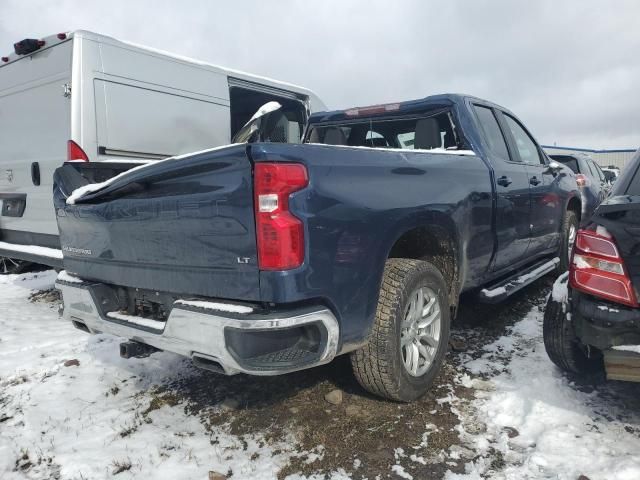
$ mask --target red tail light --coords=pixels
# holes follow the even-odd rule
[[[614,239],[604,236],[592,231],[584,230],[579,230],[576,239],[569,276],[571,288],[602,298],[633,307],[639,307],[633,285],[625,267]]]
[[[88,162],[89,158],[79,145],[78,145],[73,141],[69,139],[67,147],[67,161],[83,161]]]
[[[289,213],[289,197],[292,193],[302,189],[308,185],[308,178],[306,169],[302,164],[280,163],[257,163],[255,167],[254,184],[258,255],[259,268],[265,270],[284,270],[298,267],[304,262],[304,229],[301,220]]]
[[[589,179],[583,174],[576,174],[576,182],[579,188],[580,187],[587,187],[591,184],[590,183]]]

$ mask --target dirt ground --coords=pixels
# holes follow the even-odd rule
[[[453,378],[460,370],[460,356],[479,356],[479,347],[503,335],[506,327],[515,323],[535,305],[543,305],[552,280],[543,279],[501,305],[480,305],[471,298],[464,299],[452,332],[452,345],[445,366],[430,392],[423,399],[408,405],[385,401],[372,396],[362,389],[351,373],[348,357],[341,357],[326,366],[278,377],[251,377],[243,375],[228,377],[204,371],[199,371],[157,392],[155,405],[182,403],[190,414],[199,416],[206,426],[222,426],[230,433],[240,437],[263,433],[266,441],[288,441],[293,431],[301,454],[280,471],[279,478],[295,473],[306,475],[328,475],[332,472],[343,471],[356,479],[375,478],[383,472],[382,478],[403,478],[390,470],[393,465],[402,463],[406,472],[415,478],[428,479],[442,478],[447,470],[458,473],[464,472],[464,464],[474,458],[475,453],[462,446],[459,434],[461,428],[483,428],[477,425],[460,424],[459,415],[465,401],[472,399],[473,391],[454,382]],[[342,392],[342,400],[337,406],[325,400],[325,394],[337,389]],[[457,406],[453,408],[450,398],[456,398]],[[500,467],[500,458],[495,458],[496,468]]]

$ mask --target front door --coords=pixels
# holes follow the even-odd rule
[[[494,170],[497,187],[496,228],[497,242],[497,251],[491,268],[494,272],[501,270],[523,259],[528,248],[530,235],[530,223],[531,203],[529,191],[529,179],[525,164],[521,162],[516,154],[510,152],[496,117],[496,111],[492,108],[482,105],[473,105],[485,138]]]
[[[521,162],[525,165],[528,177],[529,189],[531,199],[530,232],[530,240],[526,255],[533,260],[535,256],[556,247],[560,239],[561,224],[563,217],[563,205],[555,187],[556,175],[548,168],[545,155],[532,137],[518,121],[508,114],[503,113],[502,118],[507,131],[507,139]]]

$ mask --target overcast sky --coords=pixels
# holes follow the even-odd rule
[[[315,91],[330,109],[412,99],[445,92],[468,93],[499,103],[517,113],[541,143],[596,148],[635,148],[640,146],[640,1],[447,1],[263,0],[209,1],[115,0],[93,1],[50,0],[46,1],[3,0],[0,21],[0,53],[10,53],[14,41],[77,29],[86,29],[214,63],[299,84]]]

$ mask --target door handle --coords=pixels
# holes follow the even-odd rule
[[[32,182],[35,186],[39,186],[41,182],[40,170],[39,163],[34,161],[31,165],[31,172]]]
[[[504,176],[499,177],[497,180],[498,185],[505,187],[507,187],[512,183],[512,179],[509,177],[502,175]]]
[[[530,184],[536,186],[540,184],[541,182],[541,180],[538,180],[536,176],[533,176],[529,181]]]

